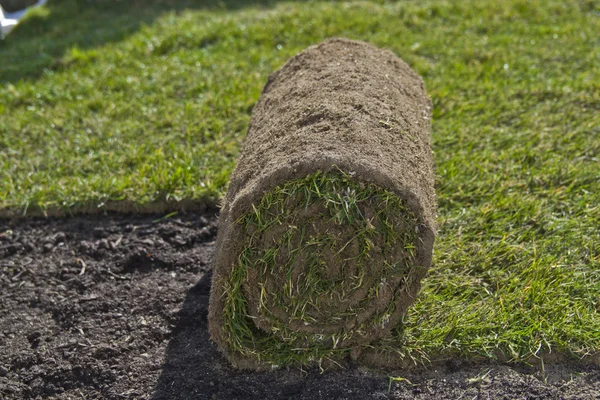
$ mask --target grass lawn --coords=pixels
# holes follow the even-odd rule
[[[251,111],[269,74],[301,49],[333,35],[359,39],[393,50],[422,75],[434,104],[433,129],[440,225],[433,266],[420,297],[401,330],[378,346],[419,360],[478,355],[515,361],[532,360],[532,356],[565,355],[600,362],[600,35],[600,2],[583,0],[545,1],[352,1],[346,2],[220,1],[106,1],[52,0],[45,6],[35,10],[0,46],[0,208],[25,212],[55,206],[97,205],[113,199],[141,203],[188,199],[215,202],[223,193],[246,131]]]

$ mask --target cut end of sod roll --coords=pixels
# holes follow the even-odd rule
[[[255,109],[245,145],[231,180],[222,211],[216,250],[209,315],[210,336],[233,364],[239,368],[262,369],[277,366],[336,365],[349,356],[356,358],[364,347],[385,336],[400,323],[407,309],[414,301],[431,260],[435,228],[435,202],[433,186],[433,163],[430,145],[430,102],[421,79],[405,64],[390,52],[377,49],[365,43],[341,39],[331,39],[299,54],[271,76]]]

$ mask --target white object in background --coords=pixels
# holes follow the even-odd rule
[[[37,3],[31,6],[24,9],[13,12],[5,12],[0,5],[0,38],[4,38],[18,23],[25,15],[28,10],[32,8],[40,6],[45,4],[47,0],[39,0]]]

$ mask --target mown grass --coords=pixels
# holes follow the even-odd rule
[[[368,41],[396,52],[423,76],[434,103],[433,129],[440,225],[434,263],[419,300],[394,340],[382,344],[419,359],[480,355],[520,360],[553,352],[583,357],[597,355],[600,350],[600,59],[600,5],[594,1],[490,1],[328,2],[226,1],[212,7],[209,2],[101,2],[89,4],[73,0],[51,0],[0,44],[0,207],[22,210],[126,200],[143,203],[168,199],[201,199],[213,201],[222,195],[248,124],[250,114],[269,73],[298,51],[329,36],[344,36]]]

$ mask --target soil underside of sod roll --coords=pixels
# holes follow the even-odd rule
[[[435,227],[435,198],[433,186],[433,162],[430,144],[430,103],[421,78],[392,53],[356,41],[333,39],[303,51],[271,76],[254,111],[246,141],[231,180],[223,208],[216,253],[209,322],[213,339],[236,366],[244,368],[261,368],[286,365],[339,364],[349,356],[356,359],[374,341],[389,334],[398,324],[418,293],[420,282],[430,265]]]

